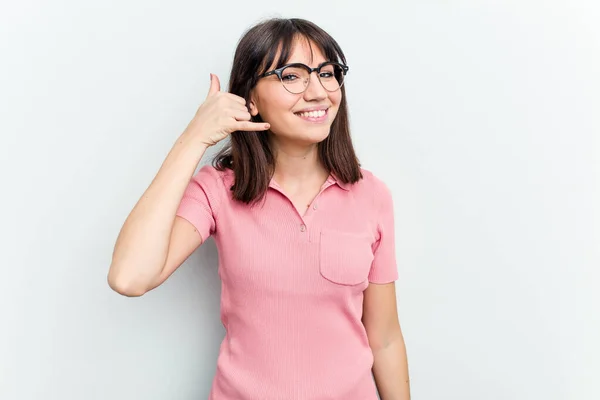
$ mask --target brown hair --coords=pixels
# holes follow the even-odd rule
[[[337,42],[325,31],[310,21],[299,19],[281,19],[277,18],[265,21],[249,29],[239,41],[235,54],[229,82],[229,92],[246,99],[248,106],[251,92],[258,81],[258,76],[275,62],[275,58],[279,54],[275,68],[283,66],[289,59],[295,39],[300,36],[317,45],[328,60],[346,63],[345,56]],[[230,141],[216,156],[214,160],[215,167],[220,170],[230,169],[234,170],[233,198],[247,204],[252,204],[262,199],[266,193],[275,168],[275,157],[270,146],[268,132],[242,132],[238,131],[231,134]],[[350,134],[345,87],[341,86],[342,98],[337,115],[332,124],[328,137],[317,145],[319,159],[328,172],[332,174],[342,183],[355,183],[362,178],[359,161],[355,153]],[[263,122],[259,114],[251,119],[255,122]]]

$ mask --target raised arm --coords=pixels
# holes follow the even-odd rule
[[[202,239],[191,223],[182,218],[176,217],[177,210],[186,189],[200,160],[208,147],[215,144],[235,131],[262,131],[269,128],[269,124],[250,122],[251,117],[243,98],[227,93],[221,92],[218,77],[211,75],[211,84],[208,96],[188,126],[175,143],[152,182],[138,201],[126,220],[117,238],[108,275],[108,283],[112,289],[126,296],[140,296],[164,282],[189,256],[202,243]]]

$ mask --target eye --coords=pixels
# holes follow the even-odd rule
[[[334,73],[329,71],[323,71],[320,73],[320,77],[323,78],[332,78],[334,77]]]
[[[287,74],[283,76],[282,75],[282,80],[286,82],[291,82],[296,80],[300,77],[294,74]]]

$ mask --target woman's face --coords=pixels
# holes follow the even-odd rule
[[[318,143],[324,140],[329,134],[331,125],[337,114],[342,97],[341,89],[330,93],[321,85],[316,72],[312,72],[308,86],[302,94],[292,94],[286,90],[277,76],[273,75],[261,79],[251,93],[250,111],[253,116],[260,114],[262,120],[269,123],[275,139],[281,142],[294,142],[305,145]],[[312,68],[316,67],[323,62],[328,61],[314,42],[312,44],[312,52],[306,39],[296,39],[291,56],[287,63],[302,63]],[[267,71],[271,70],[275,67],[271,66]]]

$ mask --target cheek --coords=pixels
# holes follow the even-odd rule
[[[261,114],[262,118],[265,122],[269,122],[273,126],[277,126],[285,123],[284,119],[286,118],[286,109],[281,106],[282,105],[276,104],[266,106]]]
[[[332,93],[329,95],[329,99],[332,104],[334,109],[335,109],[334,113],[331,116],[331,121],[333,121],[339,110],[340,104],[341,104],[342,96],[341,92],[334,92],[336,93]]]
[[[274,96],[267,97],[268,100],[262,102],[259,108],[259,112],[265,121],[269,122],[274,121],[281,120],[287,117],[292,114],[291,111],[298,101],[291,96],[280,95],[278,96],[272,95]]]
[[[342,98],[342,93],[339,89],[338,91],[330,93],[329,95],[329,99],[333,105],[334,104],[335,106],[339,106],[341,102]]]

